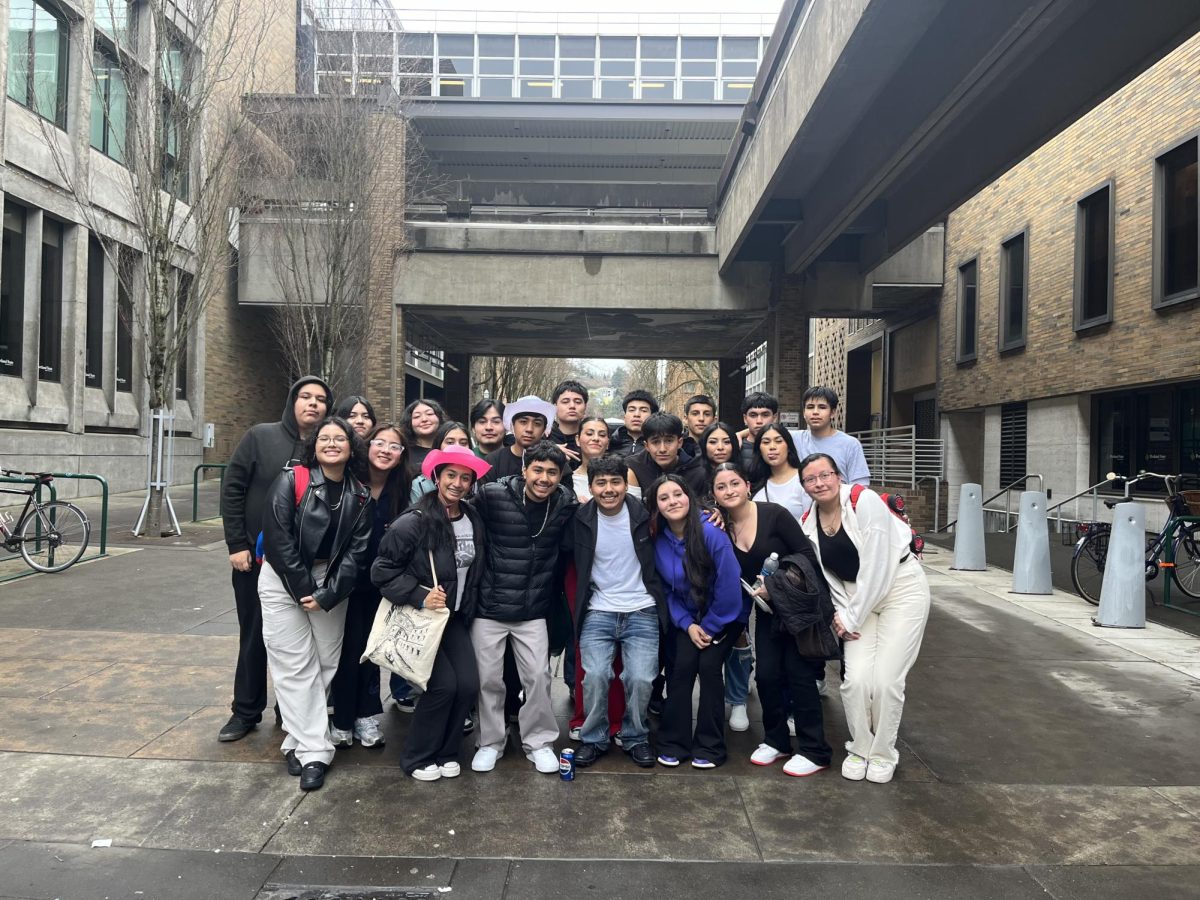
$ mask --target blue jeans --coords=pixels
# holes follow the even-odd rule
[[[623,665],[621,679],[625,689],[625,715],[621,727],[622,744],[626,750],[648,742],[647,710],[653,681],[659,670],[659,621],[656,608],[651,607],[632,613],[617,613],[591,610],[586,613],[579,639],[581,662],[585,672],[583,683],[585,720],[581,732],[581,741],[607,749],[609,741],[608,705],[609,685],[613,675],[612,666],[616,648],[620,647]]]
[[[725,703],[732,705],[746,705],[750,684],[750,678],[753,667],[753,650],[747,639],[747,647],[734,647],[726,662],[724,671],[725,687]],[[748,630],[742,633],[748,636]]]

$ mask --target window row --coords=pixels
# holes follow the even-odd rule
[[[1200,298],[1200,174],[1197,162],[1198,139],[1191,136],[1155,159],[1153,223],[1153,276],[1152,307],[1161,308]],[[1076,203],[1073,297],[1075,331],[1080,332],[1113,322],[1115,239],[1115,186],[1111,181],[1088,193]],[[1029,308],[1029,232],[1027,228],[1001,241],[999,259],[998,351],[1003,352],[1024,348]],[[956,360],[965,364],[978,358],[979,264],[978,256],[959,265],[957,275]]]
[[[69,293],[81,287],[86,293],[85,382],[88,387],[107,388],[110,377],[116,391],[132,392],[135,383],[133,343],[134,327],[133,287],[139,262],[137,254],[127,247],[103,244],[95,235],[88,235],[85,285],[67,284],[64,249],[74,225],[40,214],[40,241],[36,236],[35,211],[6,199],[3,210],[3,242],[0,257],[0,376],[21,377],[33,366],[40,381],[62,382],[63,370],[64,309]],[[186,344],[179,353],[176,374],[176,397],[186,399],[189,388],[188,350]],[[26,321],[32,317],[31,303],[36,305],[36,343],[36,359],[27,359],[25,339]],[[179,271],[178,303],[183,315],[191,283],[191,276]],[[29,294],[26,289],[30,267],[40,273],[36,297]]]

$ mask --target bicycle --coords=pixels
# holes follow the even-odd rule
[[[1181,476],[1163,475],[1151,472],[1141,472],[1138,476],[1126,481],[1126,497],[1121,500],[1104,500],[1104,505],[1110,509],[1127,500],[1129,487],[1140,481],[1151,478],[1162,479],[1167,489],[1166,503],[1172,513],[1160,532],[1146,541],[1145,576],[1148,583],[1167,565],[1161,562],[1172,526],[1179,525],[1174,544],[1174,567],[1169,571],[1179,589],[1189,597],[1200,599],[1200,525],[1193,523],[1178,524],[1180,517],[1198,514],[1191,511],[1191,505],[1200,500],[1200,491],[1179,492],[1176,488]],[[1079,595],[1093,605],[1099,605],[1112,523],[1102,522],[1081,522],[1076,526],[1080,536],[1074,548],[1071,567],[1072,582]]]
[[[9,471],[0,469],[0,476],[30,476],[37,480],[26,489],[0,484],[0,494],[22,495],[27,498],[20,515],[15,520],[8,514],[0,512],[0,536],[4,550],[14,553],[18,552],[27,564],[36,571],[46,573],[62,572],[78,561],[86,550],[90,537],[90,523],[85,513],[73,504],[63,501],[41,501],[36,496],[39,488],[52,482],[55,478],[52,474]]]

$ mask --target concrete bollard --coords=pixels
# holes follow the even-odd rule
[[[1146,580],[1146,563],[1145,508],[1136,503],[1119,503],[1113,510],[1113,524],[1109,539],[1098,614],[1093,621],[1097,626],[1123,628],[1145,628]]]
[[[1052,595],[1052,586],[1046,494],[1039,491],[1023,491],[1020,498],[1019,516],[1013,566],[1012,593]]]
[[[987,567],[984,537],[984,529],[981,485],[971,483],[961,484],[957,520],[955,527],[954,558],[952,569],[970,571],[985,571]]]

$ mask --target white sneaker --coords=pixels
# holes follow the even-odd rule
[[[806,777],[829,767],[817,765],[803,755],[795,754],[783,767],[784,773],[790,776],[799,777]]]
[[[363,747],[371,747],[385,744],[385,739],[380,724],[378,715],[356,719],[353,730],[354,736]]]
[[[490,747],[480,747],[474,755],[471,765],[472,770],[476,772],[488,772],[494,769],[497,761],[501,756],[500,752]]]
[[[796,729],[794,717],[789,716],[787,722],[789,736],[794,737],[796,736]]]
[[[830,696],[830,689],[825,679],[816,680],[817,691],[819,696],[824,698]]]
[[[753,764],[761,766],[767,766],[772,764],[778,760],[787,756],[787,753],[782,752],[762,742],[752,754],[750,760]]]
[[[747,708],[745,704],[732,705],[729,721],[729,725],[730,729],[736,732],[743,732],[749,729],[749,721],[747,712]]]
[[[894,776],[895,768],[895,764],[876,758],[872,758],[866,768],[865,776],[868,781],[879,784],[889,783]]]
[[[842,765],[841,770],[842,777],[849,780],[858,781],[863,780],[867,772],[868,764],[866,759],[854,753],[849,753]]]
[[[414,770],[411,774],[414,779],[421,781],[430,782],[438,780],[443,776],[437,764],[430,764],[430,765]]]
[[[335,747],[348,747],[353,745],[353,735],[352,731],[339,729],[331,724],[329,729],[331,740]]]
[[[571,741],[579,742],[581,739],[581,726],[569,728],[568,736]]]
[[[532,762],[539,773],[547,774],[559,772],[559,759],[556,751],[551,747],[547,746],[526,754],[527,758]]]
[[[438,766],[441,777],[446,778],[451,778],[458,777],[461,773],[461,767],[459,763],[455,761],[449,761]]]

